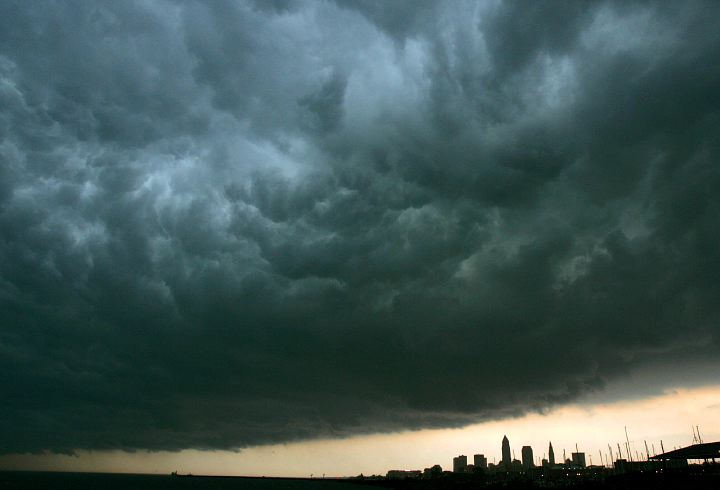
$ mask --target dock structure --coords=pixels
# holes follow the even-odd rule
[[[650,460],[713,460],[720,459],[720,442],[712,442],[708,443],[703,443],[695,444],[685,447],[649,457]]]

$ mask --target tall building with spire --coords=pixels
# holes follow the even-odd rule
[[[512,462],[510,446],[507,436],[504,436],[502,442],[502,464],[506,469],[510,469],[512,466]]]
[[[551,466],[555,465],[555,459],[554,452],[551,441],[549,444],[549,450],[548,454],[549,458],[549,463]]]

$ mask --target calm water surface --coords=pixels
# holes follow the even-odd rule
[[[89,473],[14,472],[0,472],[0,489],[33,489],[78,490],[94,489],[103,490],[156,490],[171,489],[216,490],[224,489],[253,490],[356,490],[367,488],[348,483],[326,480],[261,479],[222,477],[176,477],[161,475],[99,474]]]

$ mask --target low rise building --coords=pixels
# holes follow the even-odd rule
[[[391,479],[401,479],[416,478],[420,478],[423,473],[419,470],[389,470],[387,473],[386,478]]]

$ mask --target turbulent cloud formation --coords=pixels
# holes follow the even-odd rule
[[[268,442],[424,427],[446,427],[551,407],[648,365],[678,370],[691,359],[717,364],[720,333],[720,111],[720,36],[718,3],[547,2],[164,2],[1,2],[0,10],[0,452],[117,448],[232,448]]]

